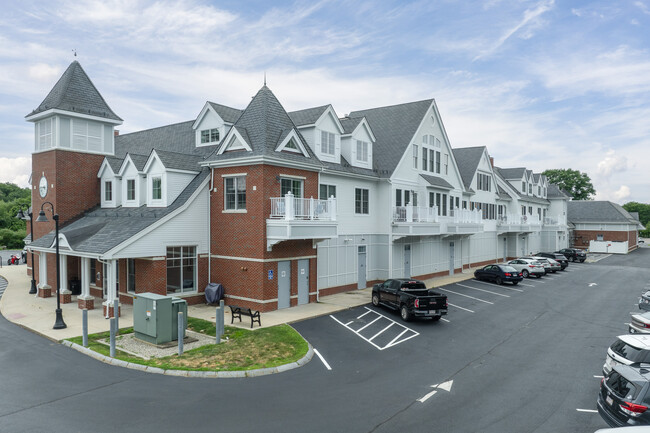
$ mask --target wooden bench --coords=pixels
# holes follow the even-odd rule
[[[251,318],[251,329],[256,321],[261,327],[261,319],[259,311],[252,310],[249,308],[240,307],[235,305],[229,305],[231,312],[231,324],[234,323],[234,318],[239,318],[240,323],[242,320],[242,315],[247,316]]]

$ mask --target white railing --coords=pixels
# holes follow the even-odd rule
[[[473,210],[456,208],[451,211],[451,215],[454,223],[482,223],[483,220],[482,215],[482,211],[477,209]]]
[[[326,200],[310,198],[307,199],[294,197],[290,191],[283,197],[271,197],[271,207],[270,218],[290,220],[313,220],[336,221],[336,200],[333,196]]]
[[[438,214],[437,207],[415,206],[409,204],[405,206],[393,206],[393,222],[438,222]]]
[[[496,218],[499,224],[511,225],[534,224],[540,224],[539,217],[535,215],[531,215],[525,216],[527,215],[513,214],[508,214],[506,215],[500,215]]]
[[[561,215],[559,215],[555,217],[546,217],[543,219],[543,223],[546,224],[551,225],[566,224],[566,217]]]

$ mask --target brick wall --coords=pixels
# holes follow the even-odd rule
[[[574,246],[577,248],[588,248],[591,239],[595,241],[598,239],[598,235],[603,235],[603,241],[624,242],[629,241],[628,248],[632,249],[636,248],[637,242],[637,231],[616,231],[594,230],[574,230]]]

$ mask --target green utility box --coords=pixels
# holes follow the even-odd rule
[[[168,296],[164,296],[152,293],[142,293],[134,296],[133,318],[135,337],[144,341],[157,345],[166,343],[178,339],[178,311],[183,312],[184,317],[183,336],[184,339],[187,320],[187,303],[183,299]]]

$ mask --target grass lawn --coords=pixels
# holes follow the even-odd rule
[[[248,370],[278,366],[296,361],[303,357],[308,351],[308,344],[294,329],[287,325],[280,325],[254,331],[226,326],[224,337],[229,339],[219,344],[210,344],[187,351],[180,356],[176,355],[160,358],[154,358],[147,360],[116,350],[116,358],[124,361],[166,369],[210,371],[227,371]],[[214,323],[200,319],[188,317],[188,329],[203,334],[214,336],[216,331]],[[89,335],[89,348],[108,357],[110,352],[109,347],[97,341],[111,336],[109,332]],[[82,346],[82,337],[76,337],[68,340]],[[132,328],[120,329],[120,335],[134,332]]]

